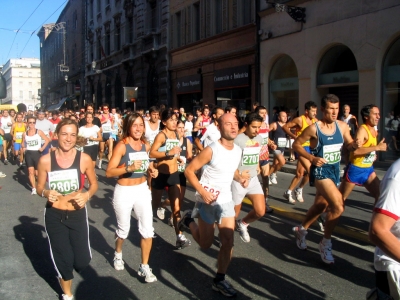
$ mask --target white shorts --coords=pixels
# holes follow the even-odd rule
[[[118,228],[116,231],[116,235],[122,239],[126,239],[129,233],[131,221],[131,213],[133,208],[138,220],[138,226],[139,232],[143,238],[150,238],[154,236],[152,203],[151,193],[146,181],[139,185],[129,186],[122,186],[118,184],[115,186],[113,202],[112,203],[116,216]]]
[[[259,181],[257,176],[253,176],[250,180],[249,184],[247,188],[243,188],[241,184],[240,183],[236,181],[232,181],[231,187],[233,199],[233,200],[236,206],[242,203],[243,199],[246,195],[257,195],[259,194],[264,195],[262,187]]]

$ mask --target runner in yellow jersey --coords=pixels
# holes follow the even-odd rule
[[[23,161],[23,153],[22,148],[21,146],[23,133],[26,131],[26,126],[24,122],[23,121],[23,117],[22,113],[18,113],[16,116],[16,121],[12,126],[11,133],[13,137],[14,155],[14,160],[17,160],[17,163],[19,166]],[[18,161],[18,157],[19,155],[19,159]]]
[[[310,125],[317,121],[316,117],[317,111],[317,104],[312,101],[308,101],[305,105],[305,111],[304,115],[297,117],[290,121],[285,124],[282,128],[285,132],[288,135],[292,138],[295,139]],[[299,156],[296,170],[296,174],[291,183],[288,189],[284,194],[283,197],[293,204],[295,203],[295,199],[292,196],[292,191],[299,183],[301,180],[300,186],[294,190],[296,199],[300,202],[304,202],[302,194],[302,190],[309,180],[308,171],[309,173],[310,162]],[[303,148],[310,154],[310,142],[308,141],[302,144]],[[296,128],[297,130],[296,135],[289,130],[292,128]]]
[[[375,172],[374,171],[373,164],[376,159],[376,151],[386,151],[387,145],[384,138],[377,144],[377,136],[378,134],[375,128],[378,124],[380,119],[380,112],[378,107],[372,104],[370,104],[361,108],[361,113],[364,124],[360,126],[356,134],[356,139],[362,141],[363,145],[353,152],[350,152],[350,158],[349,163],[346,168],[340,188],[344,200],[346,200],[353,189],[355,185],[364,186],[374,198],[376,203],[380,194],[380,181]]]

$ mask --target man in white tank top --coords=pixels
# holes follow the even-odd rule
[[[150,147],[153,143],[156,136],[159,132],[160,128],[159,110],[156,106],[152,106],[149,110],[150,118],[148,121],[145,121],[145,138],[149,141],[150,145]]]
[[[225,275],[231,259],[233,246],[235,219],[234,203],[232,199],[231,184],[233,179],[239,182],[245,187],[248,185],[248,180],[243,179],[238,170],[242,152],[240,148],[233,143],[238,133],[238,122],[235,116],[231,114],[224,114],[219,118],[217,123],[221,134],[221,138],[204,149],[188,166],[185,171],[185,176],[196,190],[196,203],[194,211],[185,211],[181,219],[178,224],[179,228],[185,227],[190,229],[193,237],[203,250],[210,247],[213,244],[215,223],[217,223],[221,245],[218,257],[218,269],[212,285],[213,290],[221,292],[225,296],[232,297],[236,295],[236,292],[230,284],[225,279]],[[203,167],[203,173],[199,182],[195,172]],[[198,224],[196,224],[193,218],[198,216]]]
[[[11,151],[12,139],[11,131],[12,125],[14,121],[9,115],[9,114],[8,110],[4,110],[2,116],[1,114],[0,123],[0,128],[4,131],[3,138],[3,146],[4,164],[7,165],[8,163],[8,152],[10,152]]]

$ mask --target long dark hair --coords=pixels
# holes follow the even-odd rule
[[[161,118],[160,129],[161,130],[165,128],[165,125],[162,123],[168,121],[170,119],[175,115],[176,115],[173,111],[172,109],[165,109],[167,110],[163,110],[161,114]]]
[[[122,138],[124,139],[130,136],[130,129],[137,118],[140,118],[144,125],[144,120],[142,116],[139,114],[135,112],[134,112],[124,118],[122,129]],[[141,138],[140,138],[142,142],[146,142],[145,135],[145,127],[142,135]]]

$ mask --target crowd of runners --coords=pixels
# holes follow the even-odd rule
[[[106,177],[116,178],[112,202],[117,221],[115,236],[114,268],[118,271],[124,270],[122,248],[130,230],[131,211],[135,212],[141,237],[141,261],[137,272],[147,282],[158,281],[149,265],[152,242],[154,236],[153,217],[165,219],[167,206],[172,210],[168,222],[176,233],[176,249],[183,249],[193,243],[182,231],[189,230],[194,241],[204,250],[213,244],[215,227],[218,227],[219,250],[216,274],[211,288],[228,297],[236,296],[236,291],[225,278],[232,256],[235,230],[239,232],[241,240],[248,244],[251,240],[247,226],[273,211],[268,204],[269,187],[278,184],[278,171],[289,161],[297,160],[296,174],[287,190],[282,196],[289,203],[304,202],[302,189],[308,183],[316,188],[315,198],[302,223],[293,228],[296,246],[302,250],[307,249],[307,229],[315,222],[319,223],[324,235],[319,245],[320,257],[325,264],[334,264],[331,236],[338,220],[344,210],[344,204],[355,185],[364,186],[375,200],[370,236],[372,241],[378,246],[375,255],[377,286],[376,293],[384,293],[398,299],[400,288],[400,233],[396,224],[400,216],[400,205],[395,200],[399,197],[400,163],[395,162],[381,184],[372,167],[379,151],[386,151],[387,145],[384,139],[378,141],[379,108],[373,104],[361,108],[362,125],[358,125],[357,118],[350,114],[349,107],[343,105],[343,118],[339,120],[339,98],[331,93],[323,97],[319,105],[311,101],[306,103],[302,114],[277,108],[269,115],[266,107],[256,104],[243,120],[237,117],[237,108],[230,106],[224,108],[205,106],[194,115],[181,109],[151,106],[147,111],[122,111],[105,104],[98,110],[90,103],[79,111],[47,111],[43,109],[33,112],[3,111],[0,120],[0,132],[3,163],[26,169],[32,194],[46,198],[45,222],[52,258],[63,292],[62,299],[73,299],[72,288],[73,270],[82,271],[91,261],[86,204],[98,189],[96,170],[106,165]],[[187,182],[196,190],[194,207],[190,210],[181,211]],[[239,220],[242,202],[247,196],[253,208]],[[345,161],[347,165],[341,180],[340,161]],[[7,176],[0,168],[0,177]],[[319,107],[321,119],[316,118]]]

